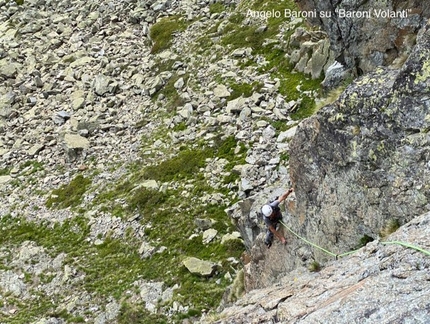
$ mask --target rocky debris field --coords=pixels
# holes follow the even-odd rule
[[[227,285],[231,284],[240,268],[239,256],[244,248],[238,234],[223,211],[231,203],[255,193],[268,184],[278,182],[288,184],[288,144],[302,113],[309,114],[318,95],[321,69],[312,69],[312,54],[322,56],[321,36],[311,41],[311,33],[304,29],[294,34],[303,21],[277,21],[268,26],[262,21],[246,20],[244,14],[236,11],[236,4],[199,1],[38,1],[4,1],[0,2],[0,212],[2,229],[5,233],[0,254],[0,289],[2,322],[55,323],[85,322],[104,323],[136,321],[143,318],[152,321],[197,316],[216,307]],[[285,35],[294,37],[295,57],[298,62],[300,50],[307,55],[298,68],[310,76],[294,72],[287,66],[272,67],[288,54]],[[260,50],[243,44],[244,36],[235,37],[235,29],[240,26],[260,43],[269,31],[271,39]],[[210,267],[209,273],[194,270],[196,266],[187,262],[199,253],[207,256],[197,260]],[[194,301],[181,275],[193,283],[195,292],[206,291],[201,301]],[[150,216],[167,217],[160,224]],[[286,70],[294,76],[287,86]],[[156,273],[167,259],[163,273]],[[325,61],[329,62],[329,52],[325,50]]]

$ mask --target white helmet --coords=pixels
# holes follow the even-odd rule
[[[272,214],[273,210],[271,206],[269,205],[264,205],[262,208],[262,213],[267,217],[268,217]]]

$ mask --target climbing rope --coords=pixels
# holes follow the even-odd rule
[[[290,228],[282,221],[280,221],[280,222],[287,230],[300,239],[314,247],[336,258],[343,257],[354,253],[358,251],[359,250],[355,250],[340,254],[336,254],[321,247],[316,244],[309,241],[295,232]],[[408,243],[397,241],[392,241],[388,242],[379,242],[384,245],[389,244],[395,244],[403,246],[409,248],[414,249],[427,255],[430,255],[430,251],[428,251],[417,246]]]
[[[387,242],[380,242],[380,243],[385,245],[388,244],[397,244],[405,247],[414,249],[425,254],[430,256],[430,251],[426,250],[414,245],[412,245],[408,243],[397,241],[391,241]]]

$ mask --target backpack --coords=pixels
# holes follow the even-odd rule
[[[273,211],[277,214],[281,211],[280,210],[279,204],[275,207],[272,206]],[[270,200],[269,200],[268,204],[270,204],[279,198],[280,197],[275,197],[274,199]]]

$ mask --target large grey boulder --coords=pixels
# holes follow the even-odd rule
[[[82,153],[83,150],[88,148],[90,144],[89,140],[79,135],[70,133],[66,133],[64,137],[64,146],[69,159],[74,160],[78,155]]]
[[[198,258],[193,257],[189,257],[183,260],[183,265],[193,274],[200,275],[198,276],[208,277],[214,274],[215,270],[216,270],[217,266],[215,263],[198,259]]]

